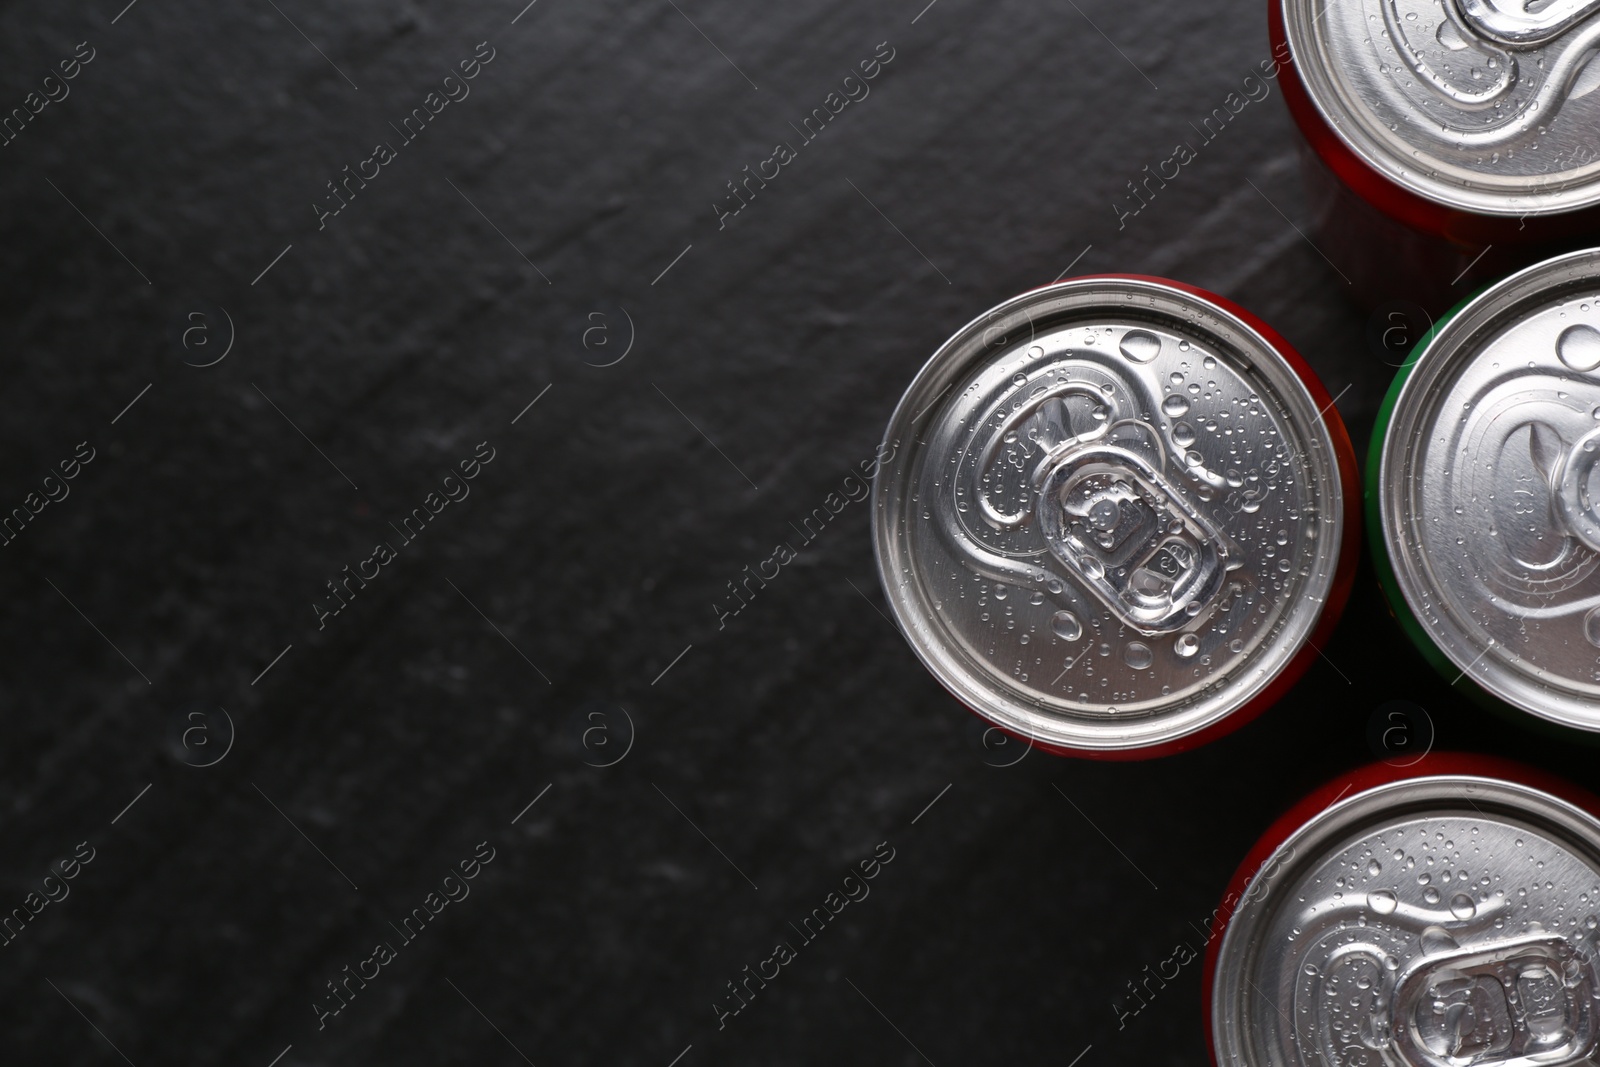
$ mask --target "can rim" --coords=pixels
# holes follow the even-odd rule
[[[1222,1046],[1232,1021],[1239,1016],[1227,1007],[1239,1003],[1238,981],[1255,945],[1245,944],[1246,956],[1236,959],[1239,939],[1251,937],[1235,922],[1261,879],[1269,861],[1289,847],[1292,858],[1301,856],[1294,843],[1304,847],[1313,835],[1323,843],[1349,832],[1376,809],[1384,810],[1395,795],[1410,789],[1415,795],[1406,804],[1420,806],[1430,791],[1468,807],[1482,800],[1509,810],[1508,796],[1532,799],[1544,808],[1544,818],[1570,844],[1582,846],[1600,867],[1600,799],[1585,789],[1545,771],[1498,757],[1462,752],[1435,752],[1401,768],[1389,763],[1372,763],[1330,780],[1296,802],[1262,833],[1231,877],[1217,913],[1226,915],[1221,937],[1212,936],[1207,948],[1202,979],[1202,1018],[1214,1065],[1245,1062],[1241,1048]],[[1530,822],[1540,822],[1539,812],[1518,810],[1518,816]],[[1501,800],[1491,799],[1483,789],[1502,790]]]
[[[1450,677],[1452,662],[1434,642],[1401,591],[1383,532],[1380,501],[1383,485],[1380,475],[1387,430],[1394,420],[1401,390],[1419,359],[1445,324],[1486,291],[1487,287],[1482,287],[1447,311],[1420,337],[1396,372],[1380,404],[1368,445],[1364,497],[1364,516],[1377,579],[1393,618],[1427,663],[1441,676]]]
[[[1360,509],[1354,455],[1340,418],[1315,375],[1288,343],[1248,312],[1203,290],[1161,278],[1128,273],[1073,277],[1017,295],[970,321],[943,343],[922,366],[896,406],[885,433],[884,447],[896,447],[896,460],[881,467],[874,477],[873,545],[880,581],[897,625],[919,659],[944,688],[983,719],[1031,745],[1061,754],[1113,759],[1141,758],[1181,751],[1242,725],[1276,699],[1306,668],[1341,611],[1353,577],[1359,525],[1351,513]],[[1290,648],[1225,701],[1177,721],[1160,714],[1140,722],[1107,724],[1069,721],[1004,692],[981,672],[960,669],[966,662],[935,635],[919,635],[916,623],[934,615],[896,585],[898,546],[895,480],[910,474],[898,445],[914,437],[917,425],[943,408],[942,396],[959,377],[992,350],[973,345],[978,333],[1002,315],[1025,316],[1031,324],[1037,318],[1051,330],[1095,315],[1156,322],[1182,330],[1232,352],[1270,384],[1309,444],[1304,462],[1327,486],[1323,507],[1328,523],[1319,534],[1335,545],[1303,592],[1318,603],[1274,639]]]
[[[1559,299],[1562,293],[1600,284],[1600,247],[1573,252],[1535,264],[1480,292],[1435,326],[1401,372],[1384,405],[1392,414],[1382,434],[1375,475],[1377,488],[1371,509],[1379,537],[1374,540],[1375,558],[1380,552],[1407,611],[1439,655],[1461,672],[1455,680],[1468,677],[1495,698],[1539,718],[1581,730],[1600,731],[1595,702],[1532,681],[1505,668],[1496,674],[1491,667],[1504,661],[1487,653],[1446,606],[1430,625],[1414,608],[1436,584],[1418,551],[1408,549],[1401,524],[1415,481],[1405,478],[1419,426],[1437,412],[1436,402],[1443,380],[1464,359],[1472,359],[1486,336],[1520,313]]]
[[[1313,16],[1309,0],[1271,0],[1293,59],[1292,67],[1309,105],[1338,144],[1351,153],[1356,161],[1397,189],[1448,210],[1498,219],[1535,219],[1569,215],[1600,206],[1600,179],[1541,193],[1506,188],[1475,191],[1460,184],[1439,180],[1429,181],[1396,154],[1384,151],[1382,137],[1373,129],[1370,115],[1335,75],[1313,27],[1322,19]]]

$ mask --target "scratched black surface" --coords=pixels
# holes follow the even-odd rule
[[[0,554],[6,642],[0,685],[0,907],[14,909],[83,841],[95,859],[0,952],[0,1062],[80,1064],[418,1064],[999,1063],[1205,1063],[1198,963],[1118,1025],[1127,982],[1195,936],[1245,849],[1276,812],[1317,782],[1372,757],[1366,726],[1384,700],[1413,699],[1431,710],[1442,746],[1507,751],[1595,784],[1583,756],[1466,708],[1401,640],[1365,568],[1337,639],[1283,704],[1229,739],[1176,759],[1112,766],[1031,755],[1006,770],[882,616],[863,504],[854,504],[722,630],[712,604],[872,452],[898,394],[935,345],[971,316],[1068,268],[1172,275],[1225,294],[1273,322],[1312,361],[1362,442],[1390,371],[1366,343],[1368,313],[1314,246],[1292,126],[1274,85],[1121,230],[1112,202],[1268,55],[1261,3],[918,1],[768,5],[657,0],[347,3],[75,0],[0,10],[0,105],[12,109],[84,40],[95,58],[0,154],[1,506],[16,507],[84,440],[96,457]],[[323,230],[312,205],[484,40],[495,57]],[[715,1004],[883,841],[895,857],[833,924],[720,1029]],[[722,229],[712,206],[884,41],[894,54],[880,76]],[[495,459],[321,631],[314,605],[484,440]],[[485,840],[495,859],[407,945],[392,928]],[[328,983],[383,941],[398,955],[318,1029]]]

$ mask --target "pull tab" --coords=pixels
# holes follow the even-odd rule
[[[1458,0],[1462,17],[1471,28],[1486,37],[1509,45],[1529,47],[1551,40],[1600,9],[1600,3],[1595,0],[1552,0],[1535,13],[1531,9],[1538,5],[1525,0]]]
[[[1582,437],[1567,450],[1549,474],[1553,499],[1558,518],[1567,531],[1592,550],[1600,553],[1600,500],[1594,495],[1600,484],[1595,478],[1596,466],[1600,461],[1600,427]]]
[[[1596,1045],[1592,970],[1566,938],[1541,934],[1480,948],[1428,956],[1399,981],[1394,994],[1396,1035],[1407,1048],[1406,1061],[1431,1067],[1553,1067],[1586,1058]]]
[[[1091,444],[1064,447],[1038,467],[1033,478],[1039,492],[1035,517],[1053,555],[1125,624],[1150,637],[1180,629],[1222,597],[1226,572],[1236,566],[1228,538],[1180,494],[1160,471],[1160,443],[1149,426],[1132,420],[1117,423]]]

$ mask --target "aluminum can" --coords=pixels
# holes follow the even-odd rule
[[[1275,60],[1288,66],[1281,79],[1286,101],[1307,140],[1329,167],[1364,200],[1418,229],[1469,245],[1544,241],[1600,226],[1600,93],[1600,62],[1594,62],[1600,39],[1600,0],[1269,0],[1269,21]]]
[[[1530,264],[1584,246],[1582,237],[1539,242],[1478,244],[1452,240],[1415,229],[1363,199],[1345,183],[1303,142],[1299,154],[1315,246],[1348,284],[1347,291],[1359,307],[1369,310],[1414,305],[1432,322],[1484,286]]]
[[[874,488],[874,543],[880,578],[898,625],[923,663],[952,694],[993,724],[1030,744],[1064,754],[1126,759],[1178,751],[1237,727],[1284,692],[1317,655],[1343,606],[1355,565],[1358,503],[1353,452],[1338,414],[1316,377],[1283,338],[1249,313],[1205,291],[1155,277],[1105,276],[1069,280],[1017,296],[969,323],[938,349],[909,386],[889,423]]]
[[[1405,771],[1379,764],[1335,781],[1309,797],[1275,824],[1246,858],[1218,909],[1226,924],[1208,948],[1204,1012],[1217,1067],[1521,1067],[1592,1064],[1600,1054],[1600,830],[1594,798],[1550,776],[1486,757],[1435,753]]]
[[[1395,616],[1428,660],[1453,683],[1469,677],[1490,700],[1567,727],[1600,732],[1600,248],[1566,255],[1530,267],[1479,294],[1430,332],[1399,372],[1379,414],[1368,465],[1368,497],[1375,565]]]

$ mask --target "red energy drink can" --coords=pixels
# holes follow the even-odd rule
[[[1382,764],[1364,768],[1320,788],[1271,826],[1238,869],[1219,910],[1226,924],[1207,949],[1205,1017],[1217,1066],[1272,1064],[1284,1067],[1501,1067],[1593,1063],[1600,1035],[1600,801],[1570,784],[1516,764],[1474,755],[1432,754],[1404,769]]]
[[[1286,102],[1309,147],[1307,175],[1328,253],[1369,297],[1385,299],[1412,293],[1433,311],[1443,310],[1480,282],[1568,248],[1600,228],[1600,87],[1600,2],[1590,0],[1269,0],[1269,21],[1275,59],[1286,65],[1281,81]]]
[[[1180,751],[1234,729],[1278,698],[1315,658],[1342,610],[1357,559],[1358,485],[1350,440],[1322,385],[1285,340],[1249,312],[1197,288],[1153,277],[1103,276],[1072,279],[1023,294],[974,319],[939,348],[907,389],[888,426],[882,452],[894,456],[875,476],[874,543],[880,577],[895,618],[915,653],[946,688],[980,716],[1022,741],[1061,754],[1124,760]]]

